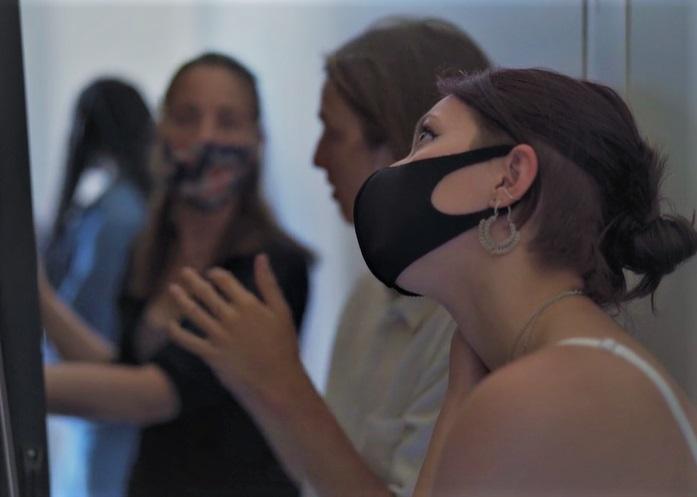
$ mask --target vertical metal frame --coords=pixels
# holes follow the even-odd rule
[[[36,262],[31,197],[19,0],[0,0],[0,435],[2,439],[0,473],[0,495],[10,497],[31,497],[48,496],[48,476],[46,466],[45,406],[40,342],[41,332],[36,293]]]
[[[630,0],[582,0],[583,31],[583,74],[585,78],[602,82],[611,86],[616,90],[626,95],[628,91],[629,81],[630,45],[629,41],[630,31],[630,17],[631,7]]]

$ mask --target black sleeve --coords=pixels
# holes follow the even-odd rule
[[[204,407],[230,401],[231,397],[212,371],[201,359],[171,342],[151,360],[162,369],[172,382],[178,392],[182,413]],[[300,328],[308,294],[308,265],[306,259],[300,254],[281,248],[273,248],[266,251],[279,284],[292,310],[297,329]],[[221,266],[231,272],[244,285],[258,295],[254,280],[254,270],[253,257],[229,259]],[[201,335],[200,331],[185,321],[184,326],[194,333]]]

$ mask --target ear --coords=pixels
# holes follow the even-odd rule
[[[263,128],[262,128],[260,124],[258,124],[256,128],[255,137],[257,141],[257,146],[261,148],[265,145],[266,137],[266,135]]]
[[[499,183],[495,186],[494,193],[493,203],[498,202],[499,207],[505,207],[517,201],[522,198],[532,185],[538,173],[538,163],[536,151],[530,145],[524,144],[519,144],[514,147],[505,158]]]
[[[255,132],[254,138],[254,142],[249,144],[250,149],[251,149],[257,163],[258,164],[262,164],[265,151],[265,135],[262,129],[259,127]]]

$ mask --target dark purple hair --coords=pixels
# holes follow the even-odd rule
[[[664,276],[697,251],[697,234],[691,221],[676,215],[662,215],[660,211],[659,185],[666,160],[641,137],[629,108],[615,91],[604,85],[576,79],[542,69],[499,69],[441,80],[439,86],[443,95],[454,95],[475,111],[481,128],[480,141],[525,143],[532,146],[538,155],[538,175],[530,190],[515,209],[517,223],[525,223],[535,211],[536,233],[529,248],[547,266],[573,269],[583,276],[587,293],[600,304],[616,304],[653,293]],[[628,290],[623,268],[643,276],[634,289]]]

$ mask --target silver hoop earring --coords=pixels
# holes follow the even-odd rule
[[[501,255],[509,253],[515,248],[519,241],[520,237],[520,233],[512,219],[511,214],[512,210],[510,204],[507,208],[507,219],[509,234],[505,239],[500,242],[496,241],[491,234],[491,227],[498,218],[498,212],[499,202],[497,201],[495,206],[493,215],[486,219],[481,220],[479,226],[479,238],[480,242],[484,248],[488,252],[493,255]]]

